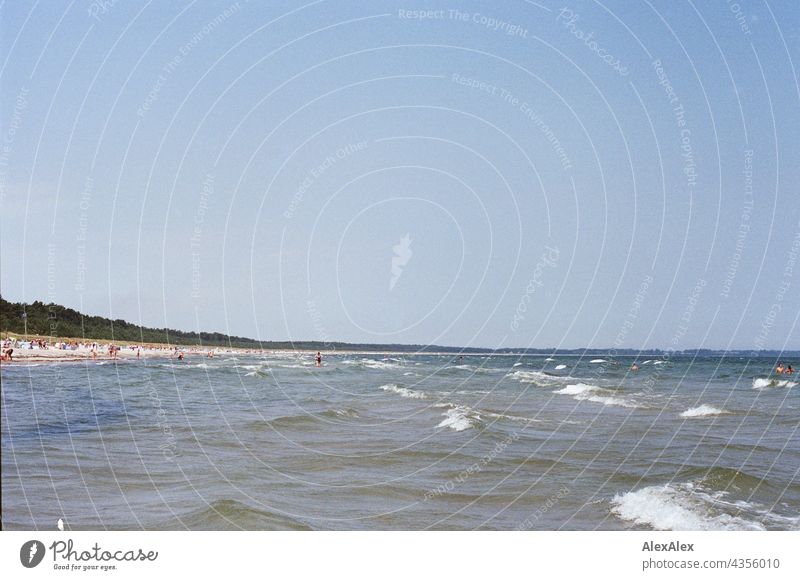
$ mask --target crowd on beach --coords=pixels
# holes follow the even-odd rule
[[[159,357],[176,358],[183,361],[187,356],[212,358],[216,354],[223,352],[243,352],[241,349],[231,349],[155,344],[130,344],[122,346],[111,342],[60,340],[51,341],[45,338],[24,339],[8,336],[2,342],[2,352],[0,359],[5,362],[12,362],[15,356],[24,359],[58,359],[65,360],[106,358],[117,359],[121,355],[126,358]],[[246,350],[244,352],[255,354],[261,352],[256,350]]]

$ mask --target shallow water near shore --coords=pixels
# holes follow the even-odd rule
[[[800,530],[800,390],[792,377],[771,377],[772,359],[672,357],[638,361],[642,369],[630,373],[631,358],[511,356],[373,355],[326,355],[323,368],[315,368],[310,354],[244,355],[211,358],[159,359],[2,366],[2,523],[4,529],[54,529],[60,517],[70,529],[580,529]]]

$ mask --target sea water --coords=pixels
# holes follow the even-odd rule
[[[231,355],[183,360],[153,359],[27,365],[16,363],[2,366],[2,524],[5,529],[54,529],[60,518],[68,529],[344,529],[727,530],[800,529],[800,390],[792,376],[772,377],[773,360],[756,358],[639,357],[640,371],[630,371],[632,358],[582,356],[326,355],[321,369],[314,366],[313,355],[277,353],[260,356]]]

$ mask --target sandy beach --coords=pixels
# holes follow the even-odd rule
[[[201,347],[185,345],[173,345],[162,343],[141,345],[133,343],[114,343],[118,348],[115,358],[110,355],[110,343],[86,339],[82,342],[67,339],[63,339],[67,346],[63,349],[58,341],[43,348],[34,343],[33,348],[29,346],[30,342],[23,340],[17,336],[17,342],[10,345],[13,350],[12,361],[1,359],[0,364],[4,365],[11,364],[73,362],[95,360],[130,360],[146,358],[168,359],[177,357],[182,352],[185,360],[216,357],[222,355],[263,356],[272,355],[306,357],[312,358],[317,350],[297,349],[252,349],[232,347]],[[411,356],[418,353],[403,351],[373,351],[349,349],[322,351],[323,357],[334,355],[353,356],[370,356],[403,357]],[[451,355],[456,357],[458,352],[446,351],[432,351],[424,354],[439,356]],[[492,355],[512,357],[520,356],[510,353]],[[4,340],[3,352],[8,348]],[[95,349],[91,344],[97,344]]]

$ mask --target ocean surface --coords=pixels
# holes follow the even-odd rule
[[[254,357],[223,355],[210,359],[118,361],[2,366],[2,528],[54,530],[60,517],[68,529],[137,529],[508,530],[775,530],[800,529],[800,389],[793,378],[771,379],[772,359],[663,357],[651,360],[639,357],[640,371],[630,372],[631,358],[560,356],[408,356],[326,355],[322,368],[315,368],[312,355],[278,354]]]

